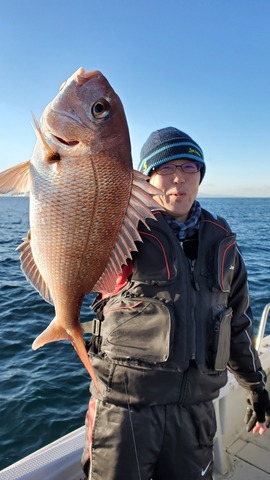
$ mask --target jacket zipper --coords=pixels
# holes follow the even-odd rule
[[[195,290],[198,291],[200,290],[199,284],[196,282],[195,273],[195,269],[196,259],[194,259],[190,261],[191,269],[192,283]]]
[[[199,286],[197,282],[196,283],[195,273],[195,269],[196,259],[192,259],[194,260],[189,260],[190,266],[192,288],[193,286],[191,297],[192,295],[191,308],[191,316],[193,324],[193,332],[192,343],[191,356],[191,360],[195,360],[196,358],[196,341],[197,333],[196,318],[195,314],[196,310],[196,291],[199,291]]]

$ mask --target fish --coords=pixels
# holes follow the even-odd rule
[[[81,67],[62,84],[58,93],[42,112],[40,123],[33,117],[37,140],[30,160],[25,161],[0,173],[0,194],[29,195],[29,210],[30,230],[19,246],[21,269],[31,284],[46,301],[55,306],[55,316],[49,325],[34,341],[31,347],[35,350],[50,342],[65,340],[70,340],[98,390],[99,384],[87,353],[80,318],[80,311],[84,296],[92,292],[113,293],[118,275],[131,257],[131,252],[137,250],[136,242],[142,240],[138,230],[138,222],[143,222],[148,229],[147,219],[155,219],[152,210],[160,207],[153,198],[159,191],[148,182],[148,177],[133,168],[129,130],[124,108],[120,99],[104,75],[99,71],[87,71]]]

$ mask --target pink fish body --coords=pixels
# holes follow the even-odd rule
[[[70,339],[98,389],[98,383],[86,350],[79,318],[83,297],[93,291],[112,292],[122,267],[131,256],[130,252],[136,249],[135,241],[141,240],[137,230],[138,222],[153,217],[150,208],[156,205],[151,195],[158,193],[147,183],[147,177],[132,169],[129,133],[124,110],[119,98],[101,72],[86,72],[81,68],[69,78],[53,101],[44,110],[41,120],[41,128],[36,124],[38,137],[31,161],[23,163],[0,174],[0,193],[30,193],[30,221],[31,235],[20,245],[22,270],[32,284],[48,302],[55,305],[55,317],[47,328],[33,343],[34,350],[51,341]]]

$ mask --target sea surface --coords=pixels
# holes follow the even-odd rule
[[[32,350],[31,345],[36,336],[44,330],[54,316],[54,309],[42,299],[27,281],[20,270],[19,253],[16,249],[29,229],[28,212],[28,198],[20,197],[0,197],[0,453],[0,470],[47,444],[77,428],[83,424],[89,400],[89,376],[77,356],[72,346],[67,342],[58,342],[47,345],[36,351]],[[257,199],[239,198],[199,198],[202,206],[225,217],[235,232],[248,270],[250,291],[254,316],[254,327],[256,332],[263,308],[270,300],[270,198]],[[90,295],[84,299],[81,315],[83,321],[89,320],[93,317],[89,307],[94,297]],[[270,334],[270,324],[268,323],[266,332]]]

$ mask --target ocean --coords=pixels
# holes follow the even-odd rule
[[[89,399],[89,376],[77,356],[72,346],[67,342],[58,342],[47,345],[36,351],[32,350],[31,345],[34,339],[47,326],[54,315],[54,309],[42,299],[26,280],[20,269],[19,252],[15,250],[29,229],[28,212],[28,198],[20,197],[1,197],[0,202],[0,419],[0,470],[47,444],[83,425]],[[199,198],[202,206],[225,217],[237,235],[237,240],[246,263],[249,277],[249,286],[254,316],[254,330],[258,330],[258,323],[265,305],[270,302],[270,198]],[[93,315],[89,309],[94,296],[90,295],[84,299],[81,315],[83,321],[91,319]],[[270,334],[270,323],[265,330]]]

